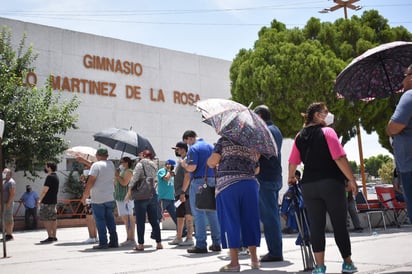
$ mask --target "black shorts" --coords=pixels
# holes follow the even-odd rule
[[[180,206],[176,208],[176,217],[178,218],[182,218],[189,214],[190,215],[192,214],[189,200],[189,196],[185,195],[186,201],[180,205]],[[176,201],[179,200],[179,196],[177,196],[176,199]]]

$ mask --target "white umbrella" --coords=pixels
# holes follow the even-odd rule
[[[75,157],[81,157],[87,160],[94,162],[98,161],[97,160],[95,156],[96,152],[96,149],[91,147],[85,146],[75,146],[64,151],[64,153],[70,156]]]

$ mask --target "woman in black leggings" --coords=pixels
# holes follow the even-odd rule
[[[300,182],[304,201],[307,209],[310,226],[311,239],[316,265],[313,274],[326,274],[326,267],[324,263],[325,249],[325,239],[326,213],[329,214],[333,228],[335,240],[343,259],[342,273],[355,273],[357,269],[351,259],[351,247],[348,230],[346,225],[347,211],[346,190],[356,194],[357,190],[356,182],[342,146],[339,141],[336,132],[327,125],[333,124],[333,114],[329,113],[325,104],[320,102],[309,105],[305,117],[305,126],[296,136],[289,159],[289,175],[288,184],[296,184],[295,173],[297,166],[303,162],[304,166],[303,178]],[[345,181],[347,181],[347,186],[345,191]]]

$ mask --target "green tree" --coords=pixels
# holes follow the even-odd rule
[[[32,176],[36,176],[36,170],[42,169],[46,161],[59,161],[58,157],[68,146],[63,137],[68,130],[76,128],[75,123],[79,117],[74,113],[80,102],[75,96],[69,100],[61,100],[61,92],[53,92],[50,85],[38,88],[24,85],[23,80],[27,73],[34,70],[31,64],[36,58],[31,45],[26,48],[25,43],[25,34],[16,52],[13,48],[11,42],[12,35],[10,30],[3,27],[0,38],[0,114],[5,123],[5,129],[3,137],[3,157],[7,165],[15,167],[16,171],[21,170],[25,172],[29,172]]]
[[[368,49],[383,43],[398,40],[412,41],[412,34],[402,27],[391,28],[385,19],[375,10],[363,12],[362,17],[353,16],[350,20],[338,19],[333,23],[327,22],[321,23],[319,19],[311,18],[303,29],[296,28],[288,29],[283,23],[273,20],[270,27],[262,27],[258,34],[258,39],[255,43],[253,49],[241,49],[233,61],[230,72],[232,99],[248,106],[252,101],[254,105],[263,104],[269,105],[273,119],[286,138],[293,138],[302,126],[303,122],[301,115],[310,103],[322,100],[335,115],[334,127],[344,144],[356,135],[356,126],[359,122],[368,133],[377,132],[379,136],[379,142],[386,148],[391,150],[385,131],[386,125],[394,109],[394,102],[390,98],[369,102],[361,101],[351,102],[345,99],[338,99],[333,90],[334,81],[343,68],[356,57]]]
[[[360,169],[359,166],[358,166],[356,161],[349,161],[349,164],[352,170],[352,172],[356,174],[360,173]]]
[[[393,161],[389,161],[387,162],[382,164],[381,168],[378,171],[379,176],[381,179],[383,183],[390,184],[393,182],[393,177],[394,179],[393,173],[394,167],[394,163]]]
[[[364,159],[365,171],[371,175],[376,177],[380,175],[379,174],[378,172],[382,165],[388,162],[392,162],[392,158],[390,156],[386,155],[379,154],[379,155]]]

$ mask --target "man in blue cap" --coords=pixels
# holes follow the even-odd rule
[[[168,159],[165,163],[165,167],[161,168],[157,173],[158,179],[158,196],[160,207],[161,212],[163,215],[164,210],[168,210],[167,211],[174,222],[177,226],[176,210],[174,204],[175,200],[174,189],[174,168],[176,163],[173,159]]]

